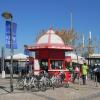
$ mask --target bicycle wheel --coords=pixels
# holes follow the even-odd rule
[[[40,82],[39,86],[39,90],[44,91],[46,91],[46,85],[42,82]]]
[[[35,81],[34,84],[31,84],[30,88],[31,86],[31,91],[34,92],[40,91],[39,90],[39,82],[37,81]]]
[[[24,82],[21,78],[21,80],[18,80],[16,84],[16,88],[19,89],[24,89]]]

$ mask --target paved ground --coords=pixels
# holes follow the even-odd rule
[[[18,90],[15,88],[16,76],[15,74],[14,76],[14,80],[13,78],[14,86],[14,91],[13,93],[9,93],[10,89],[9,87],[10,85],[9,86],[10,81],[9,80],[9,76],[7,75],[8,76],[4,79],[3,80],[0,75],[0,79],[0,100],[100,100],[100,85],[98,82],[98,87],[96,87],[94,82],[89,80],[87,81],[87,85],[84,85],[84,87],[81,83],[80,86],[77,82],[74,84],[70,83],[70,87],[68,88],[61,87],[61,88],[50,89],[44,92],[34,92],[26,91]]]

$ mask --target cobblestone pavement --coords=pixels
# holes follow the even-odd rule
[[[70,83],[70,87],[68,88],[61,87],[59,88],[55,88],[54,90],[52,89],[48,89],[48,90],[44,92],[38,91],[40,92],[34,92],[26,91],[18,90],[15,88],[16,76],[15,74],[13,81],[14,85],[14,92],[12,93],[8,92],[10,91],[9,85],[10,86],[9,82],[10,84],[9,76],[8,76],[4,79],[3,80],[0,75],[0,79],[0,100],[100,100],[100,86],[99,82],[97,85],[99,86],[96,87],[94,82],[90,80],[87,81],[87,85],[82,85],[81,83],[82,83],[80,80],[80,85],[79,86],[77,79],[75,84]]]

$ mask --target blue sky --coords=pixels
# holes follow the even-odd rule
[[[52,25],[55,30],[59,30],[63,28],[68,29],[70,28],[70,13],[72,10],[73,16],[73,27],[75,31],[79,34],[85,33],[85,40],[87,43],[88,37],[88,32],[91,31],[92,33],[92,38],[96,37],[96,42],[100,42],[100,35],[99,37],[100,29],[100,0],[0,0],[0,15],[5,11],[11,12],[13,15],[13,21],[17,23],[17,41],[18,49],[15,50],[15,53],[23,52],[24,48],[23,46],[24,44],[33,45],[37,36],[38,33],[44,29],[49,29]],[[5,46],[5,23],[3,18],[1,16],[0,19],[0,48],[3,46]],[[8,56],[9,52],[9,49],[6,49],[6,53]]]

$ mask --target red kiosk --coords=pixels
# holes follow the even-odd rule
[[[25,46],[25,50],[26,49],[32,52],[35,52],[35,58],[32,60],[34,60],[33,71],[34,73],[38,73],[38,75],[40,71],[43,70],[44,70],[51,74],[59,73],[61,71],[68,72],[65,65],[66,61],[65,52],[71,51],[73,50],[72,47],[68,46],[66,46],[61,38],[56,34],[55,35],[55,31],[53,29],[49,29],[46,33],[39,38],[34,46]]]

